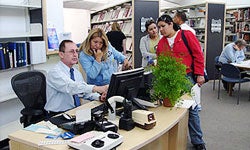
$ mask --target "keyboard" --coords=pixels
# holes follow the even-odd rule
[[[97,106],[91,109],[91,114],[100,113],[104,112],[105,114],[107,111],[108,110],[104,107],[106,107],[104,103],[102,104]]]
[[[60,116],[57,116],[50,118],[49,119],[50,122],[58,126],[64,123],[66,123],[71,122],[76,120],[74,119],[70,120],[66,119],[63,115],[58,115]]]

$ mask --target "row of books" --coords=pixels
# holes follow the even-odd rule
[[[250,8],[246,8],[248,9],[242,9],[238,10],[233,13],[237,21],[245,21],[250,20]]]
[[[117,22],[119,23],[121,29],[124,34],[131,34],[132,32],[132,22],[130,21],[121,21]],[[93,28],[99,28],[103,29],[106,33],[109,31],[111,31],[111,28],[112,22],[108,23],[106,23],[93,25]]]
[[[37,64],[46,62],[46,55],[45,42],[43,41],[29,41],[31,42],[23,41],[18,41],[14,42],[10,42],[0,43],[0,70],[6,69],[19,67],[26,66],[30,64]]]
[[[123,18],[127,18],[132,16],[132,7],[130,3],[126,3],[123,7],[119,6],[114,9],[107,10],[100,12],[92,17],[91,21],[92,23],[97,22],[111,20]]]
[[[244,29],[246,24],[250,25],[248,22],[236,22],[235,26],[236,26],[235,30],[237,30],[234,32],[243,32],[246,30]]]
[[[29,58],[29,54],[27,51],[27,43],[25,42],[9,42],[7,43],[0,43],[0,70],[5,69],[18,67],[25,66],[28,64],[30,64]]]

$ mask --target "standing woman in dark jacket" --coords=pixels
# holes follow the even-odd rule
[[[114,22],[111,27],[111,31],[110,31],[106,34],[108,38],[109,41],[114,48],[120,52],[122,52],[125,56],[126,52],[126,37],[122,31],[121,32],[120,25],[116,22]]]

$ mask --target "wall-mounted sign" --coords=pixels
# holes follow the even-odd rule
[[[212,33],[216,32],[220,33],[221,31],[221,19],[215,20],[216,19],[212,19],[211,27],[211,31]]]
[[[148,18],[149,17],[142,17],[141,20],[141,32],[145,32],[146,31],[145,24],[147,20],[152,19],[152,17]]]

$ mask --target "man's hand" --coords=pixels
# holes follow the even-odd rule
[[[106,99],[107,93],[105,92],[106,93],[102,93],[100,97],[100,101],[102,102],[106,101]]]
[[[132,65],[133,64],[129,63],[128,59],[125,59],[122,66],[122,70],[128,70],[132,68]]]
[[[94,92],[103,93],[107,93],[108,89],[108,85],[104,85],[106,86],[94,86],[92,91]]]

